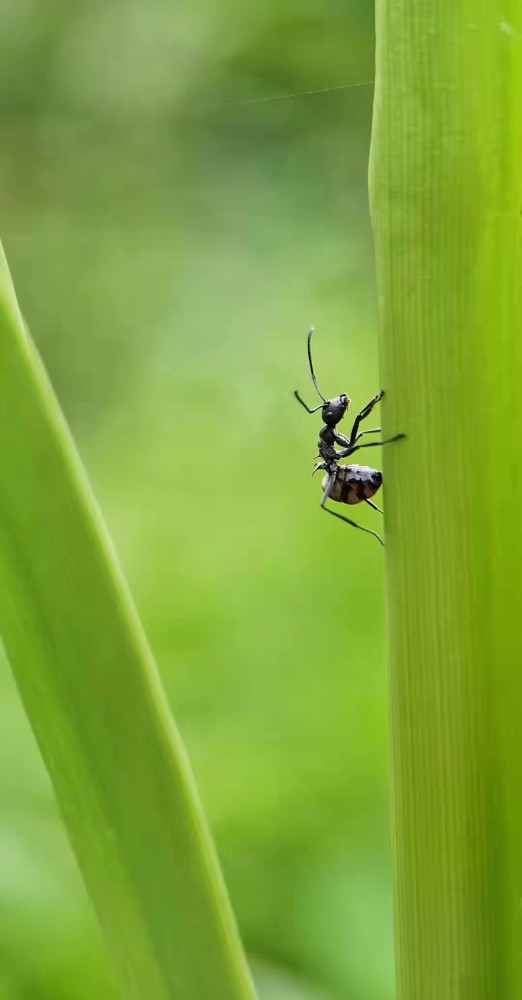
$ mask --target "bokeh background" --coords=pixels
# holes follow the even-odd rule
[[[367,0],[148,1],[0,0],[0,228],[24,312],[80,448],[139,608],[193,764],[262,1000],[388,1000],[393,994],[382,551],[373,539],[321,514],[319,478],[311,479],[320,417],[308,417],[291,396],[296,386],[315,404],[306,361],[306,329],[316,324],[316,366],[323,393],[349,392],[357,409],[378,390],[373,262],[367,198],[367,170],[373,91],[373,12]],[[113,1000],[117,994],[103,946],[7,663],[0,664],[0,1000]],[[378,527],[379,514],[358,511],[360,521]]]

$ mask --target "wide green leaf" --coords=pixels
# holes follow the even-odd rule
[[[234,921],[185,753],[167,706],[152,657],[75,449],[34,347],[24,327],[4,257],[0,277],[0,627],[12,668],[53,784],[87,886],[95,906],[126,997],[138,1000],[246,1000],[254,995]]]
[[[522,995],[521,900],[522,896],[522,644],[520,592],[522,557],[522,477],[518,452],[522,426],[522,282],[520,243],[522,200],[522,8],[512,0],[379,0],[377,7],[377,75],[371,173],[371,193],[378,271],[382,373],[387,395],[384,411],[385,432],[406,431],[409,440],[386,454],[389,627],[390,644],[398,1000],[514,1000]]]

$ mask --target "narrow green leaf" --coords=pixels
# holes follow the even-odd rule
[[[520,245],[522,177],[522,6],[514,0],[377,0],[377,72],[370,186],[378,272],[385,431],[406,431],[409,440],[385,454],[393,774],[398,1000],[513,1000],[522,996],[522,641],[520,592],[522,559],[522,477],[518,452],[522,425],[522,302]]]
[[[0,284],[0,622],[3,638],[33,728],[48,768],[88,890],[95,905],[126,998],[141,1000],[246,1000],[254,995],[232,914],[185,753],[169,713],[152,658],[77,455],[33,345],[26,335],[5,260],[2,256]]]

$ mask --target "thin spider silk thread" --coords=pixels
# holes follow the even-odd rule
[[[373,86],[374,80],[369,80],[355,83],[315,89],[287,94],[270,95],[248,99],[240,99],[236,101],[223,101],[211,106],[215,108],[222,108],[237,107],[276,102],[295,99],[315,95]]]
[[[264,104],[279,102],[335,92],[340,92],[353,89],[359,89],[373,86],[375,80],[367,80],[354,83],[314,89],[288,94],[269,95],[232,101],[225,101],[209,106],[209,110],[215,110]],[[32,238],[30,237],[11,234],[7,237],[10,241],[17,242],[23,242]]]

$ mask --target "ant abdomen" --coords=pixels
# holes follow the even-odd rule
[[[350,505],[354,505],[372,498],[379,489],[382,483],[382,472],[369,467],[357,465],[337,466],[335,473],[335,480],[329,494],[331,500]],[[328,473],[322,480],[322,489],[325,490],[330,477]]]

